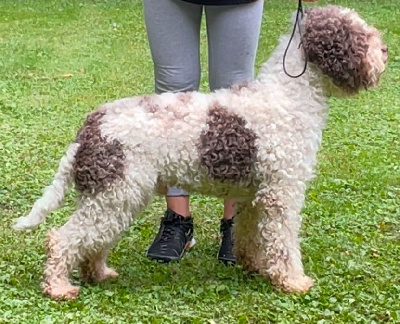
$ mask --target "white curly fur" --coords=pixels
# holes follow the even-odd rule
[[[78,208],[67,223],[57,230],[51,230],[47,238],[48,258],[43,286],[44,292],[56,299],[76,297],[80,288],[69,284],[68,276],[75,266],[81,266],[82,279],[99,281],[117,276],[116,272],[105,265],[107,253],[143,208],[149,204],[155,192],[168,185],[178,185],[190,192],[237,199],[237,214],[235,220],[235,252],[238,262],[249,270],[258,272],[271,279],[272,283],[288,291],[306,292],[314,282],[304,274],[301,258],[298,234],[301,222],[300,212],[305,198],[306,183],[312,178],[318,149],[321,145],[322,133],[327,115],[327,91],[337,91],[341,88],[333,85],[318,67],[311,63],[302,78],[292,79],[285,74],[282,67],[283,53],[289,41],[289,34],[280,38],[279,44],[269,59],[262,67],[257,80],[241,88],[219,90],[209,94],[197,93],[168,93],[143,97],[128,98],[109,103],[100,108],[106,112],[100,124],[101,135],[109,141],[117,140],[122,146],[125,156],[125,166],[124,177],[107,189],[97,193],[78,195]],[[210,180],[201,165],[198,148],[199,137],[206,128],[209,108],[217,105],[246,120],[246,127],[256,134],[257,155],[251,178],[234,183]],[[80,144],[74,143],[61,161],[55,181],[35,204],[30,214],[17,220],[14,229],[21,230],[36,226],[44,220],[46,214],[57,208],[70,183],[74,155]],[[371,35],[371,44],[366,57],[373,71],[369,77],[376,83],[384,69],[386,59],[381,50],[383,44],[377,31],[368,25],[352,11],[335,7],[320,8],[334,13],[333,20],[349,15],[356,27]],[[287,56],[286,69],[294,74],[300,72],[304,63],[304,52],[300,47],[301,37],[296,33]]]
[[[72,184],[72,166],[78,146],[78,144],[74,143],[69,147],[65,156],[60,160],[59,169],[51,185],[46,188],[42,197],[37,201],[35,203],[28,217],[22,217],[18,218],[13,226],[15,230],[22,230],[36,227],[42,223],[47,215],[58,208],[62,202],[66,193]]]

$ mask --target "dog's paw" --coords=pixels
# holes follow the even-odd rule
[[[114,269],[106,267],[100,271],[99,270],[95,272],[89,272],[85,271],[81,272],[81,280],[84,282],[89,283],[100,282],[104,281],[108,279],[114,279],[118,277],[118,274]]]
[[[304,293],[308,291],[314,284],[314,280],[309,277],[305,275],[299,275],[297,276],[290,276],[286,278],[285,279],[282,283],[281,285],[284,291],[289,292],[293,292]]]
[[[47,287],[43,290],[44,294],[48,295],[51,298],[55,300],[71,300],[77,298],[80,288],[79,286],[66,285],[66,286]]]
[[[97,278],[99,282],[109,279],[114,279],[118,277],[118,274],[114,269],[110,268],[106,267],[108,268],[105,268],[102,274]]]

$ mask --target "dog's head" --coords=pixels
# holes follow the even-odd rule
[[[385,65],[388,57],[387,52],[388,50],[381,38],[380,32],[374,27],[370,26],[362,19],[358,15],[355,11],[337,6],[328,6],[324,7],[314,7],[307,10],[301,23],[302,42],[305,52],[307,60],[321,69],[322,73],[328,76],[336,86],[348,93],[356,93],[360,90],[369,88],[377,85],[381,74],[385,69]]]

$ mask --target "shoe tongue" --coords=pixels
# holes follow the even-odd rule
[[[232,228],[233,223],[233,219],[227,219],[229,220],[221,219],[221,227],[220,225],[221,231],[224,231],[230,228],[231,226]]]
[[[171,222],[177,222],[184,218],[178,214],[169,209],[165,212],[164,219],[164,221]]]

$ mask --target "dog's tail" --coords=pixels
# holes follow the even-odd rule
[[[20,231],[36,227],[44,221],[47,215],[58,208],[62,202],[65,195],[71,187],[73,175],[72,174],[72,170],[76,152],[80,144],[74,143],[69,146],[65,155],[60,162],[59,167],[52,184],[45,189],[42,197],[36,201],[30,213],[26,216],[18,218],[13,225],[13,229]]]

